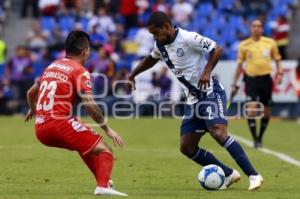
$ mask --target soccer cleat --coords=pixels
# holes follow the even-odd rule
[[[258,189],[262,186],[263,180],[262,176],[258,174],[259,175],[250,175],[249,178],[249,191],[254,191]]]
[[[117,191],[109,187],[96,187],[94,194],[96,195],[100,195],[115,196],[128,196],[128,194]]]
[[[258,140],[255,140],[254,143],[254,148],[256,149],[264,147],[262,146],[262,142]]]
[[[229,188],[232,184],[238,182],[240,180],[241,176],[239,172],[237,170],[233,169],[232,175],[231,173],[227,178],[226,176],[223,184],[220,188],[221,189],[225,189]]]

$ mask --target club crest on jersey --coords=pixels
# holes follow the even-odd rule
[[[181,77],[183,74],[181,70],[175,69],[171,69],[175,76],[177,77]]]
[[[178,57],[180,57],[184,56],[184,52],[182,48],[177,48],[177,49],[176,53]]]

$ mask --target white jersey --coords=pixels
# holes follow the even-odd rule
[[[191,92],[188,87],[192,86],[198,89],[198,82],[202,73],[207,62],[206,58],[206,54],[212,51],[217,46],[216,42],[195,32],[191,32],[178,28],[177,27],[175,39],[169,44],[162,46],[158,46],[155,42],[154,47],[151,53],[151,56],[156,59],[160,59],[165,61],[168,66],[179,80],[183,76],[185,83],[181,82],[185,86],[183,86],[185,93],[187,96],[187,103],[190,104],[197,102],[198,100],[195,96],[188,94]],[[210,85],[204,92],[212,92],[212,82]]]

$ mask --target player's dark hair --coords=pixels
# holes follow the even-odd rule
[[[65,46],[66,54],[76,55],[80,55],[83,50],[89,47],[89,43],[90,39],[88,34],[82,31],[71,31],[68,35],[65,42]]]
[[[168,24],[172,25],[172,23],[169,17],[163,12],[159,11],[157,12],[153,12],[150,16],[147,22],[147,26],[149,26],[154,25],[154,26],[159,28],[164,27],[162,26],[166,23],[170,23]]]

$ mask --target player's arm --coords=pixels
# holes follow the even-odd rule
[[[240,63],[237,66],[237,67],[234,73],[233,80],[231,87],[232,91],[231,92],[231,98],[233,98],[236,94],[238,90],[239,86],[238,87],[237,82],[240,77],[244,72],[243,65],[244,64]]]
[[[237,67],[234,73],[233,80],[231,87],[231,94],[230,98],[233,98],[236,94],[238,90],[239,86],[238,87],[237,83],[241,75],[244,73],[243,64],[245,60],[246,54],[245,50],[243,46],[243,44],[240,44],[238,51],[237,60]]]
[[[135,88],[135,77],[139,74],[153,67],[159,60],[160,59],[154,58],[151,56],[153,55],[149,55],[143,59],[132,72],[129,77],[130,84],[129,85],[133,91]]]
[[[281,56],[279,52],[279,50],[275,42],[273,42],[273,45],[271,53],[272,53],[272,57],[275,61],[276,67],[277,72],[276,70],[275,82],[280,84],[282,80],[283,75],[283,71],[281,65]]]
[[[25,117],[25,122],[31,120],[29,119],[33,119],[32,118],[35,113],[36,109],[36,102],[38,94],[39,88],[39,86],[36,82],[27,92],[27,102],[29,106],[29,109]]]
[[[204,90],[208,87],[209,87],[211,75],[212,72],[220,58],[223,52],[223,48],[218,45],[216,45],[216,47],[212,49],[209,53],[209,55],[207,63],[202,73],[198,83],[198,87],[202,90]]]
[[[98,105],[95,102],[93,94],[91,92],[81,93],[81,99],[84,104],[87,111],[90,116],[105,132],[113,141],[115,145],[120,145],[118,146],[123,147],[124,143],[122,139],[114,130],[109,127],[105,121],[104,116]]]

